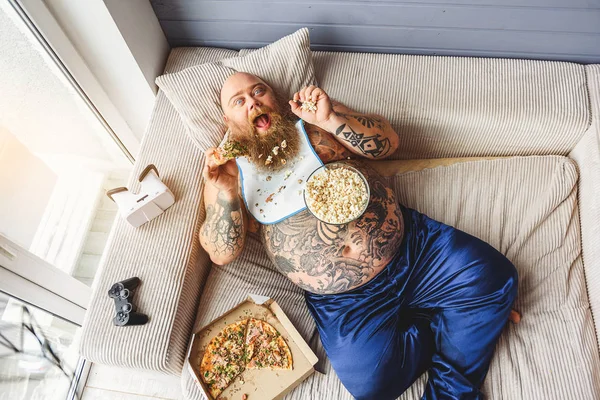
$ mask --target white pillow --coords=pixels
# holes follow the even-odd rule
[[[175,73],[162,75],[156,79],[156,83],[169,99],[182,118],[194,143],[202,150],[217,146],[222,140],[226,131],[220,101],[220,91],[226,79],[236,71],[254,74],[265,80],[278,93],[291,99],[294,93],[305,86],[316,83],[308,29],[304,28],[269,45],[244,56],[231,58],[191,67]]]

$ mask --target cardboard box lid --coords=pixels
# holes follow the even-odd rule
[[[248,394],[248,400],[265,400],[281,398],[314,372],[313,366],[317,363],[318,359],[280,307],[274,300],[264,296],[249,295],[247,299],[216,319],[194,334],[188,354],[189,368],[196,382],[208,398],[212,399],[207,387],[200,377],[199,366],[207,344],[226,326],[237,321],[248,318],[255,318],[263,320],[275,327],[285,340],[291,350],[293,361],[293,370],[289,371],[281,370],[245,370],[218,398],[226,400],[241,399],[243,394]]]

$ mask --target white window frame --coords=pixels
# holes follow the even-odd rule
[[[147,0],[129,0],[124,3],[119,0],[85,0],[85,4],[68,0],[8,0],[8,4],[28,27],[53,61],[132,162],[139,151],[140,140],[130,129],[123,114],[119,112],[104,86],[105,82],[98,78],[89,67],[85,59],[69,37],[78,33],[62,25],[52,13],[48,4],[70,11],[73,17],[85,11],[85,7],[94,5],[95,10],[103,10],[100,24],[113,31],[120,28],[111,13],[120,13],[117,19],[121,22],[121,43],[115,43],[113,36],[110,43],[128,48],[135,65],[131,71],[118,71],[140,79],[147,86],[143,93],[153,103],[156,91],[153,76],[161,73],[170,49],[151,6]],[[0,288],[14,296],[75,323],[81,326],[91,292],[89,287],[0,235]],[[101,39],[91,34],[90,40]],[[62,290],[65,286],[72,288],[66,292]],[[140,29],[131,29],[132,25]]]
[[[29,304],[81,326],[83,322],[85,314],[91,295],[91,288],[64,272],[24,249],[4,236],[0,234],[0,289],[10,295]]]
[[[58,24],[42,0],[8,0],[23,21],[30,29],[69,82],[107,130],[111,136],[132,162],[139,149],[139,142],[108,96]],[[84,86],[88,92],[84,91]],[[66,65],[70,66],[67,70]]]
[[[4,236],[0,234],[0,291],[22,302],[26,303],[79,326],[83,324],[85,313],[92,293],[92,289],[74,278],[24,249]],[[67,399],[81,398],[90,369],[92,364],[81,357],[74,371],[75,379],[71,382]]]
[[[28,27],[65,77],[132,163],[138,155],[144,129],[150,118],[157,90],[153,78],[162,73],[170,48],[148,0],[109,1],[97,0],[8,0],[9,4]],[[10,296],[80,326],[83,322],[92,291],[91,288],[0,235],[0,290]],[[91,5],[103,11],[100,15],[93,14],[98,23],[90,31],[101,27],[100,34],[88,35],[92,42],[85,43],[87,55],[99,45],[120,47],[121,52],[117,55],[120,67],[111,69],[111,74],[123,74],[112,81],[132,81],[131,87],[108,87],[107,76],[98,76],[91,67],[106,68],[113,60],[102,60],[104,65],[95,65],[69,37],[77,37],[82,33],[69,28],[70,22],[61,15],[62,21],[58,20],[49,7],[50,3],[73,12],[69,14],[74,18]],[[91,364],[81,357],[67,398],[72,399],[82,397]],[[111,43],[102,43],[104,29],[112,31]],[[127,114],[118,107],[119,101],[134,105]],[[88,29],[80,23],[78,29]],[[132,126],[138,126],[137,132],[133,130]]]
[[[149,120],[157,91],[154,78],[162,73],[170,48],[151,6],[147,0],[108,1],[98,0],[73,1],[69,0],[7,0],[29,27],[82,98],[106,128],[131,161],[137,158],[145,127]],[[88,18],[93,12],[95,26],[88,27],[69,20]],[[104,49],[103,57],[94,59],[91,54],[100,48]],[[77,43],[73,42],[74,37],[85,37],[85,41]],[[118,107],[124,104],[128,107]]]

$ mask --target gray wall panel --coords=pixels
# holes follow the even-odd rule
[[[273,0],[253,1],[228,0],[214,1],[190,0],[151,0],[164,31],[172,46],[196,45],[226,47],[234,49],[260,47],[306,25],[311,31],[311,42],[315,50],[352,51],[417,54],[505,57],[572,61],[586,63],[600,63],[600,0],[438,0],[434,2],[413,0],[401,1],[352,0],[316,1]]]

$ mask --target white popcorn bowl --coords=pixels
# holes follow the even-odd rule
[[[331,169],[344,168],[348,170],[352,171],[358,174],[365,186],[367,194],[367,200],[364,205],[361,211],[354,217],[348,220],[341,223],[333,222],[329,222],[322,219],[317,216],[315,212],[311,209],[308,203],[306,195],[306,189],[303,190],[303,196],[306,207],[310,214],[320,221],[327,224],[332,225],[345,225],[354,221],[361,217],[365,212],[370,202],[370,187],[368,182],[365,176],[356,168],[344,163],[344,162],[337,161],[331,163],[325,164],[312,172],[306,180],[306,184],[308,184],[313,176],[326,169]]]

